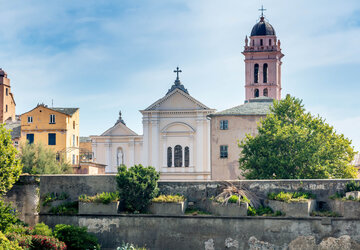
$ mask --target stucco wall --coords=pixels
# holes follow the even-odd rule
[[[213,116],[211,119],[211,166],[212,164],[211,173],[211,180],[237,180],[241,174],[238,161],[239,159],[241,150],[238,146],[238,142],[244,139],[246,134],[250,134],[255,135],[257,132],[257,124],[263,116]],[[220,158],[220,145],[228,145],[228,158]],[[220,130],[220,120],[228,120],[228,130]]]
[[[209,250],[216,249],[248,249],[248,241],[251,236],[255,236],[257,239],[269,242],[278,245],[288,244],[298,236],[314,235],[318,241],[329,236],[338,237],[342,235],[350,235],[355,241],[360,241],[360,236],[358,233],[360,229],[360,220],[356,219],[349,220],[340,218],[329,219],[313,218],[300,218],[296,219],[284,218],[245,217],[237,218],[230,217],[200,216],[171,216],[137,215],[97,216],[65,216],[41,215],[40,220],[52,227],[60,223],[64,223],[82,226],[86,226],[90,232],[94,233],[99,240],[104,249],[115,249],[124,242],[131,242],[140,246],[145,246],[151,250],[162,249],[182,250],[185,249],[205,249]]]

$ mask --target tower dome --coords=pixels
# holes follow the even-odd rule
[[[252,29],[251,34],[251,36],[262,36],[269,35],[276,36],[275,31],[271,24],[270,24],[264,20],[264,19],[263,15],[260,19],[260,20],[257,24],[256,23]]]

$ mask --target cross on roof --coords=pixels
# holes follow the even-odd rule
[[[262,8],[257,10],[260,11],[261,11],[261,17],[263,17],[263,12],[267,10],[263,8],[263,4],[261,7]]]
[[[177,76],[176,80],[179,80],[179,73],[180,73],[183,71],[178,68],[180,67],[177,67],[175,71],[174,69],[174,73],[178,74],[177,75]]]

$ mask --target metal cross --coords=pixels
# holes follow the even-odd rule
[[[260,11],[261,11],[261,17],[263,17],[263,12],[267,10],[263,8],[263,4],[261,7],[262,8],[257,10]]]
[[[179,80],[179,73],[183,72],[180,70],[179,71],[179,67],[177,67],[175,71],[174,69],[174,73],[177,73],[177,76],[176,80]]]

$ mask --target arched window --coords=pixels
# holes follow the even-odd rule
[[[267,98],[268,94],[268,89],[266,87],[263,91],[263,96],[266,96]]]
[[[185,147],[185,153],[184,151],[185,155],[185,167],[189,167],[189,147]]]
[[[263,46],[263,39],[260,39],[260,46]]]
[[[259,89],[255,89],[254,93],[254,97],[259,97]]]
[[[266,62],[263,66],[263,82],[266,83],[267,83],[268,68],[268,64]]]
[[[182,167],[182,147],[180,145],[176,145],[174,149],[174,161],[175,167]]]
[[[172,166],[172,149],[173,148],[169,147],[167,149],[167,166],[170,167]]]
[[[254,66],[254,83],[258,83],[259,68],[259,66],[260,65],[256,64]]]
[[[272,46],[272,41],[273,40],[269,39],[269,46]]]
[[[6,88],[6,96],[8,96],[8,88]]]

